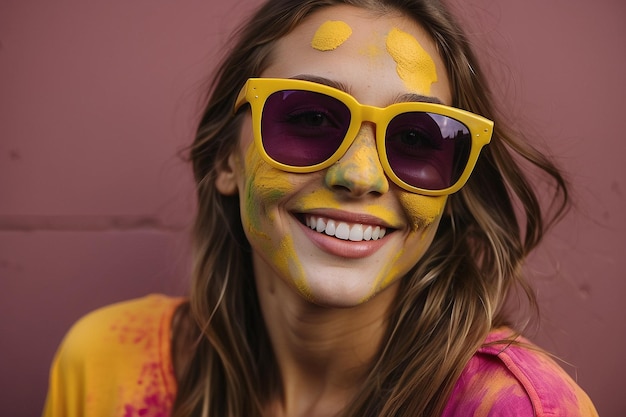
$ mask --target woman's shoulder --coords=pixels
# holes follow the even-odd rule
[[[484,344],[471,359],[463,371],[453,391],[443,417],[480,416],[496,415],[501,416],[552,416],[597,417],[597,413],[589,397],[563,369],[545,352],[520,336],[515,337],[510,329],[499,329],[490,333]]]
[[[80,318],[71,328],[64,340],[63,345],[71,344],[80,347],[88,347],[95,344],[94,349],[106,341],[114,341],[121,345],[131,344],[135,345],[140,344],[143,340],[164,327],[168,327],[176,308],[184,299],[158,294],[152,294],[144,297],[115,303],[97,309]]]
[[[68,332],[56,354],[51,371],[45,416],[104,415],[121,415],[128,410],[140,410],[157,407],[167,409],[171,403],[175,385],[170,357],[171,339],[171,324],[175,309],[185,300],[162,295],[151,295],[137,299],[121,302],[97,309],[78,320]]]

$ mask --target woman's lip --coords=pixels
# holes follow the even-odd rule
[[[343,240],[359,241],[366,240],[377,240],[384,237],[388,228],[378,226],[366,225],[359,223],[350,223],[342,221],[337,221],[332,219],[305,214],[305,224],[319,233],[325,233]]]
[[[391,230],[392,229],[399,229],[398,225],[394,225],[391,221],[388,221],[373,215],[361,213],[349,212],[331,209],[316,209],[294,214],[295,216],[303,220],[304,224],[304,216],[309,215],[330,219],[341,222],[366,225],[377,226]]]
[[[324,252],[338,257],[352,259],[358,259],[367,257],[373,254],[383,247],[388,240],[387,236],[374,240],[365,240],[357,241],[345,240],[313,230],[299,219],[304,215],[299,215],[297,222],[298,226],[302,229],[307,238],[316,246]],[[392,229],[387,231],[387,235],[391,233]]]

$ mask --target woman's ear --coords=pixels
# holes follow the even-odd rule
[[[236,150],[233,150],[225,161],[222,161],[217,169],[217,176],[215,182],[216,189],[223,195],[233,195],[237,193],[238,189],[238,159],[236,155]]]

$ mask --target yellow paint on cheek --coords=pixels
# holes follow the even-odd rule
[[[263,160],[253,144],[248,148],[246,156],[246,180],[249,185],[250,191],[254,193],[254,198],[260,202],[271,203],[281,198],[286,194],[294,191],[295,185],[291,180],[289,174],[273,168]]]
[[[272,228],[275,221],[274,208],[281,198],[294,191],[295,185],[290,180],[290,174],[274,169],[263,160],[252,143],[246,152],[245,175],[245,212],[242,220],[245,230],[252,236],[267,242],[259,246],[276,268],[284,274],[293,278],[293,282],[299,293],[308,299],[312,298],[310,289],[305,280],[305,274],[300,262],[291,236],[286,236],[279,242],[273,242],[271,237],[264,230]]]
[[[418,260],[425,252],[430,244],[436,229],[429,229],[429,226],[436,224],[438,220],[443,212],[447,198],[446,196],[436,197],[423,196],[403,191],[397,195],[411,224],[412,230],[410,239],[419,239],[396,253],[389,263],[390,269],[383,271],[377,279],[373,289],[374,294],[394,282],[413,267]]]
[[[334,193],[330,190],[324,188],[320,188],[307,195],[303,196],[299,201],[298,210],[306,211],[318,208],[328,208],[337,209],[341,208],[341,203],[337,199]]]
[[[246,155],[246,165],[249,177],[265,194],[269,188],[283,194],[294,191],[295,185],[290,181],[289,174],[273,168],[262,159],[254,144],[251,144],[248,149]]]
[[[366,206],[365,211],[366,213],[384,220],[392,224],[398,224],[401,220],[395,210],[380,206]]]
[[[268,220],[273,222],[273,216],[271,211],[267,211],[267,208],[272,206],[286,194],[293,192],[295,185],[291,182],[288,174],[273,168],[263,161],[254,144],[250,144],[246,153],[245,174],[245,194],[244,199],[245,215],[242,219],[244,228],[249,231],[257,233],[262,227],[263,222]]]
[[[431,85],[437,81],[437,74],[435,64],[431,56],[427,53],[416,39],[411,35],[398,29],[394,28],[389,33],[386,40],[386,47],[388,52],[397,64],[397,73],[409,89],[426,94],[430,94]]]
[[[297,209],[303,211],[308,211],[321,208],[339,209],[344,208],[344,204],[338,200],[333,192],[327,189],[319,189],[301,198]],[[366,213],[384,220],[392,224],[398,224],[401,220],[395,210],[378,205],[369,205],[362,208],[365,213]]]
[[[352,34],[352,29],[348,24],[342,21],[326,21],[316,31],[311,42],[311,46],[315,49],[321,51],[330,51],[335,49],[342,45]]]
[[[414,265],[409,265],[399,264],[399,261],[404,253],[404,249],[397,252],[391,261],[391,266],[390,270],[378,277],[376,286],[375,290],[383,289],[387,287],[390,283],[395,281],[401,273],[402,269],[409,268]]]
[[[273,263],[279,270],[293,278],[293,283],[300,294],[308,300],[314,300],[309,286],[306,281],[306,276],[304,270],[300,264],[298,255],[295,250],[295,246],[291,236],[287,236],[282,239],[278,248],[273,255]]]
[[[399,200],[411,222],[413,229],[416,230],[420,228],[424,229],[436,221],[442,214],[447,200],[447,196],[438,196],[434,197],[430,196],[425,196],[402,191],[403,192],[399,192]]]

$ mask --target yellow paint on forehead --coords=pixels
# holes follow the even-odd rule
[[[372,58],[376,58],[380,56],[382,52],[380,48],[376,45],[372,44],[369,44],[359,50],[359,54]]]
[[[314,49],[321,51],[330,51],[335,49],[342,45],[352,34],[352,28],[346,23],[342,21],[326,21],[319,27],[312,38],[311,45]]]
[[[431,56],[427,53],[416,39],[411,35],[394,27],[387,36],[386,43],[387,50],[396,63],[397,67],[396,69],[398,74],[408,88],[413,91],[422,93],[427,95],[430,94],[431,85],[437,81],[437,74],[435,64]]]

